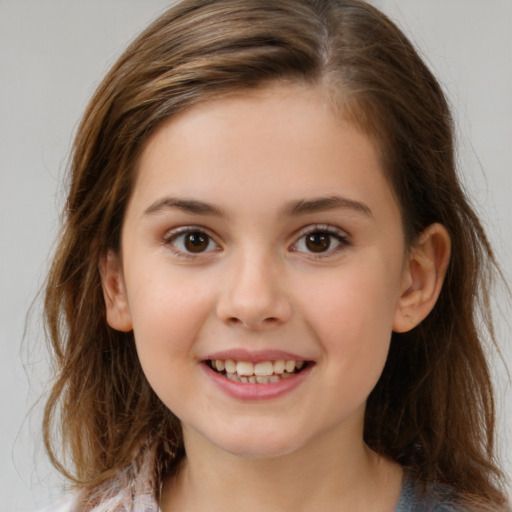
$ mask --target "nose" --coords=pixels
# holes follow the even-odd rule
[[[217,317],[224,323],[256,331],[261,331],[274,328],[287,322],[292,314],[292,306],[287,294],[282,273],[276,264],[273,264],[270,258],[258,257],[243,257],[230,268],[217,303]]]

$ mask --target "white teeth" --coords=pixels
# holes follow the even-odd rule
[[[283,360],[278,360],[274,362],[274,373],[277,374],[281,374],[284,372],[285,366],[285,361]]]
[[[285,371],[289,373],[290,373],[294,372],[295,368],[295,361],[291,360],[287,360],[285,364]]]
[[[271,376],[274,372],[274,366],[272,362],[268,361],[266,362],[257,363],[254,367],[254,374],[257,376]]]
[[[236,363],[232,360],[226,360],[224,364],[225,365],[225,369],[227,373],[232,373],[233,375],[236,371]]]
[[[232,381],[253,384],[257,383],[262,384],[274,383],[285,378],[290,378],[297,371],[301,370],[306,365],[304,361],[285,360],[265,361],[254,364],[247,361],[237,361],[229,360],[211,360],[211,367]]]
[[[236,373],[240,376],[250,376],[254,374],[255,372],[253,363],[250,362],[240,361],[236,363]]]

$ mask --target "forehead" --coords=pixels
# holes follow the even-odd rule
[[[283,84],[252,91],[241,92],[199,104],[165,122],[148,141],[140,158],[134,196],[147,196],[147,200],[160,194],[192,196],[213,194],[227,206],[249,200],[263,200],[269,204],[283,200],[332,195],[334,190],[349,196],[360,194],[363,187],[368,195],[376,195],[377,191],[393,201],[392,193],[382,171],[378,152],[373,141],[353,125],[336,114],[326,94],[319,88],[295,84]]]

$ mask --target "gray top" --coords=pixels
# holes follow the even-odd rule
[[[448,496],[448,492],[444,491],[440,488],[430,487],[424,492],[409,478],[405,474],[402,490],[396,507],[394,512],[464,512],[460,509],[451,504]]]

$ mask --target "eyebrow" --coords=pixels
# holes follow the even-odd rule
[[[370,208],[362,202],[336,195],[332,195],[330,196],[294,201],[285,206],[284,211],[287,214],[292,215],[296,215],[321,212],[341,208],[355,211],[373,219],[374,217]]]
[[[202,215],[212,215],[220,217],[224,217],[226,216],[223,210],[209,203],[197,200],[173,197],[167,197],[156,201],[145,210],[143,215],[149,215],[160,212],[162,210],[175,208],[187,213],[190,213]]]

